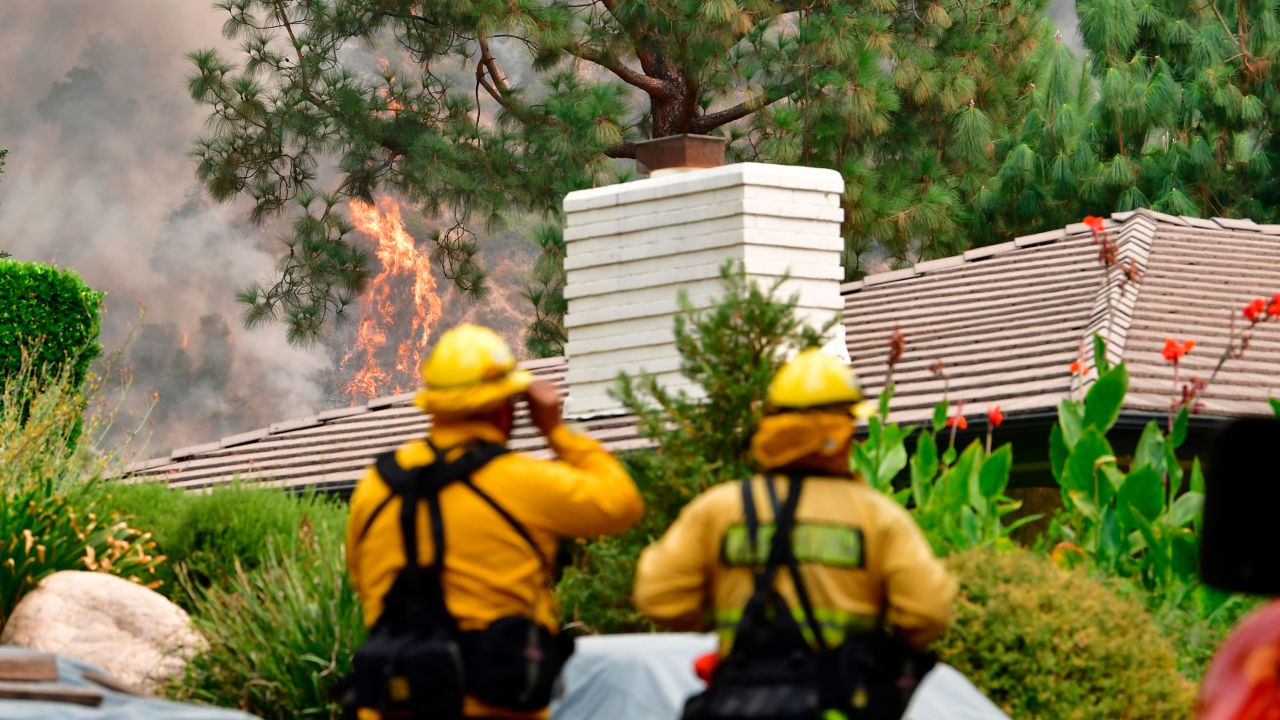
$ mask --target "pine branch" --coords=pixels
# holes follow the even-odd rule
[[[1250,62],[1250,55],[1245,46],[1243,34],[1239,36],[1232,32],[1218,8],[1216,4],[1215,0],[1208,0],[1207,5],[1212,11],[1222,26],[1228,38],[1239,46],[1240,52],[1239,56],[1246,70],[1252,71],[1252,66]]]
[[[747,116],[792,95],[800,90],[803,85],[803,80],[796,79],[765,91],[760,95],[746,100],[733,107],[696,118],[692,121],[691,132],[702,134]]]
[[[276,0],[275,6],[277,15],[281,20],[283,26],[289,37],[296,54],[302,88],[305,95],[314,102],[314,97],[311,91],[302,51],[302,46],[295,34],[287,13],[283,0]]]
[[[478,43],[481,50],[481,63],[483,67],[487,69],[489,75],[493,80],[494,85],[505,94],[510,91],[510,84],[506,75],[497,64],[485,38],[480,36]]]
[[[651,77],[643,72],[639,72],[609,57],[590,52],[581,47],[567,50],[571,55],[592,63],[609,71],[626,83],[643,91],[653,98],[662,100],[671,99],[671,89],[670,82],[659,78]]]

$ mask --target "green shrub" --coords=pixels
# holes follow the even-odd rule
[[[226,584],[203,588],[190,586],[196,602],[192,617],[210,645],[188,663],[184,676],[171,691],[176,697],[245,710],[266,720],[305,718],[339,718],[339,712],[330,697],[333,685],[349,671],[352,653],[365,636],[358,599],[347,583],[340,533],[304,541],[294,553],[270,547],[255,572],[239,568]]]
[[[157,570],[164,560],[155,554],[155,544],[148,534],[138,531],[119,518],[97,513],[87,497],[80,493],[60,494],[51,481],[46,480],[3,489],[0,493],[0,577],[0,626],[24,595],[31,591],[46,576],[62,570],[82,570],[108,572],[153,587],[158,581]]]
[[[618,536],[608,536],[581,542],[572,564],[565,572],[556,589],[563,625],[580,624],[587,633],[649,632],[657,628],[633,608],[631,599],[636,561],[651,536],[633,530]]]
[[[151,531],[160,550],[167,557],[169,569],[162,587],[177,602],[188,606],[192,598],[174,580],[174,573],[184,572],[193,585],[202,587],[224,585],[236,577],[238,566],[249,573],[255,571],[265,558],[269,547],[279,547],[289,556],[297,550],[302,537],[311,530],[321,537],[337,537],[340,543],[346,507],[315,493],[290,494],[282,490],[238,484],[217,488],[205,495],[172,490],[161,483],[132,484],[106,484],[98,489],[102,504],[128,516],[133,524]]]
[[[1193,686],[1178,673],[1176,651],[1161,635],[1142,606],[1079,571],[1061,569],[1048,560],[1024,550],[984,548],[954,556],[947,561],[961,583],[952,625],[937,647],[943,660],[962,672],[1012,717],[1048,720],[1087,720],[1170,719],[1191,717]]]
[[[1198,683],[1222,640],[1238,622],[1265,601],[1264,597],[1239,594],[1226,594],[1200,584],[1191,592],[1175,597],[1162,598],[1136,586],[1129,588],[1138,602],[1158,603],[1149,610],[1162,636],[1173,644],[1178,658],[1178,666],[1181,673],[1190,680]]]
[[[28,361],[11,375],[0,377],[0,488],[12,489],[26,486],[38,480],[50,480],[58,489],[66,489],[104,474],[110,459],[97,452],[88,440],[98,429],[98,423],[91,419],[86,426],[83,419],[87,404],[84,393],[76,387],[70,368],[64,367],[55,374],[45,374]]]
[[[33,363],[36,368],[53,370],[67,364],[71,370],[71,387],[76,390],[84,384],[90,362],[99,355],[100,304],[104,294],[90,289],[75,273],[42,264],[0,259],[0,379],[18,374],[26,364]]]

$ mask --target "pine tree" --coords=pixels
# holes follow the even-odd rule
[[[227,36],[242,40],[234,61],[211,49],[192,52],[191,95],[209,110],[211,129],[196,144],[199,175],[215,199],[249,197],[255,221],[291,211],[298,213],[275,279],[242,292],[247,321],[284,320],[295,340],[310,340],[362,290],[368,259],[348,242],[342,203],[383,189],[396,191],[432,212],[448,209],[466,223],[499,220],[506,211],[535,211],[556,224],[565,192],[619,179],[637,141],[681,133],[718,133],[730,138],[730,158],[833,167],[846,177],[846,269],[851,279],[864,271],[869,250],[903,262],[953,253],[986,236],[969,206],[999,162],[995,142],[1020,124],[1019,98],[1034,75],[1033,56],[1048,33],[1041,0],[449,0],[221,0]],[[475,295],[483,293],[484,275],[468,233],[436,236],[436,255],[456,284]],[[558,267],[538,270],[551,286],[533,284],[540,322],[529,340],[536,350],[554,352],[563,299],[557,295]],[[378,64],[365,50],[392,49]],[[552,265],[560,245],[545,243]]]
[[[1227,4],[1217,0],[1080,0],[1081,30],[1090,55],[1083,61],[1073,58],[1060,41],[1044,48],[1035,89],[1027,99],[1028,112],[1020,133],[1010,138],[1001,171],[979,192],[977,208],[997,232],[1047,228],[1078,220],[1082,215],[1147,207],[1174,214],[1249,217],[1262,222],[1274,222],[1278,187],[1271,171],[1279,148],[1272,128],[1280,108],[1279,92],[1280,31],[1276,2],[1247,0]]]

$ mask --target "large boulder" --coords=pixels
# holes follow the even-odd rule
[[[8,619],[0,637],[0,644],[9,644],[66,656],[99,666],[118,680],[143,692],[153,693],[168,680],[181,675],[188,657],[204,645],[204,640],[194,628],[186,612],[156,592],[113,575],[80,571],[62,571],[45,578],[36,589],[23,598]]]

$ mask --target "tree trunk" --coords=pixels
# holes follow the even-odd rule
[[[651,135],[653,139],[690,132],[697,108],[697,90],[679,70],[671,69],[664,80],[668,90],[665,97],[651,97],[650,103],[652,122]]]

